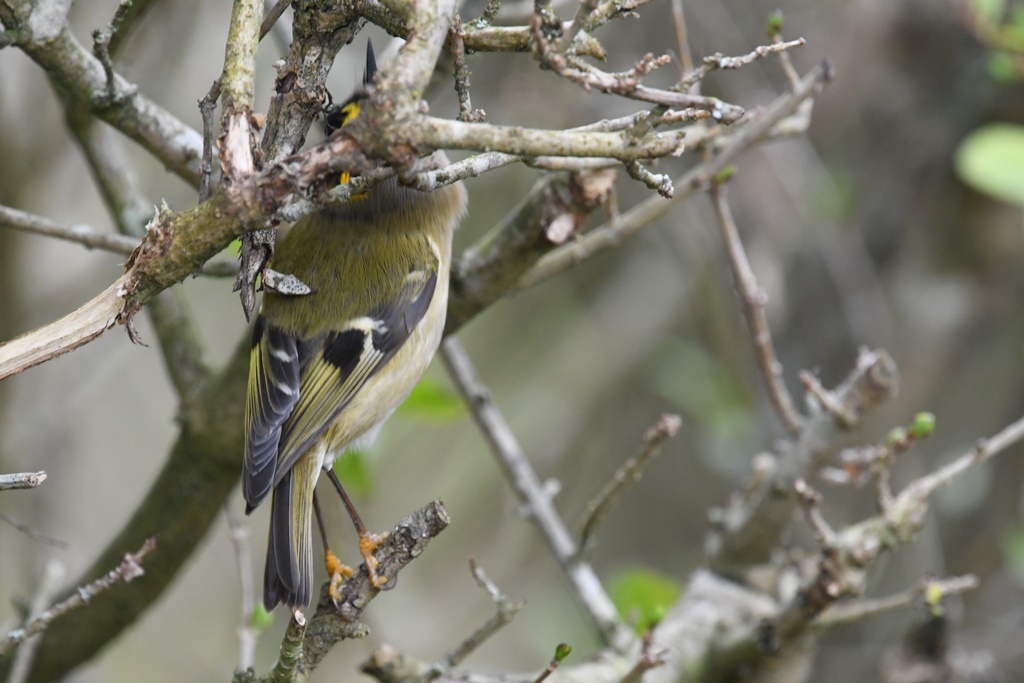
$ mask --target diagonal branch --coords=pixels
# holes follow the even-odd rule
[[[615,607],[590,564],[579,559],[577,545],[498,407],[494,404],[489,391],[480,378],[461,344],[453,337],[444,342],[441,352],[444,362],[496,457],[516,495],[530,511],[530,518],[542,534],[550,549],[606,643],[620,651],[628,649],[635,640],[619,618]]]

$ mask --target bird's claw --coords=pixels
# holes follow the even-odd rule
[[[368,533],[361,535],[359,541],[360,553],[364,560],[368,575],[371,582],[376,589],[381,590],[384,588],[388,581],[387,577],[381,576],[377,570],[379,563],[373,554],[384,542],[388,537],[388,532],[377,534]]]

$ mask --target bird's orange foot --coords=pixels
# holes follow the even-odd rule
[[[377,569],[379,564],[377,560],[374,556],[374,552],[379,548],[388,537],[387,532],[379,534],[375,534],[365,533],[360,535],[359,540],[360,553],[364,560],[367,571],[370,579],[375,588],[379,590],[383,589],[387,582],[387,578],[378,574]]]
[[[334,553],[328,549],[325,552],[325,564],[328,575],[330,577],[329,594],[333,602],[336,604],[341,600],[341,587],[346,578],[350,578],[353,574],[353,570],[346,565],[344,565]]]

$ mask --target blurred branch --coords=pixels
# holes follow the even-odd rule
[[[940,579],[925,579],[915,586],[895,594],[881,598],[859,600],[852,602],[834,604],[823,612],[812,622],[811,627],[817,630],[824,630],[836,626],[855,622],[892,611],[904,609],[919,601],[925,601],[930,604],[936,601],[930,596],[937,595],[940,599],[950,595],[955,595],[975,589],[981,584],[974,574]]]
[[[249,340],[245,334],[225,368],[210,382],[200,388],[196,409],[183,420],[180,433],[160,472],[123,528],[73,585],[86,584],[106,574],[110,566],[120,563],[124,547],[137,547],[152,535],[159,538],[161,550],[147,559],[145,576],[118,589],[91,597],[89,610],[72,611],[52,624],[44,639],[30,680],[34,683],[55,680],[93,657],[126,628],[132,625],[164,591],[204,538],[240,477],[237,455],[243,448],[243,396],[249,365]],[[0,678],[6,662],[0,658]]]
[[[96,248],[129,257],[139,246],[139,238],[121,234],[101,232],[89,226],[81,225],[66,225],[41,216],[27,213],[11,207],[0,206],[0,226],[20,231],[52,237],[77,243],[90,248]],[[204,264],[198,274],[214,277],[231,277],[237,273],[237,265],[230,261],[211,261]],[[121,227],[129,226],[131,222],[125,222]],[[116,207],[109,207],[112,211]]]
[[[629,458],[615,473],[613,477],[586,506],[588,515],[585,521],[580,535],[579,552],[585,556],[594,545],[594,535],[598,526],[620,499],[628,488],[638,482],[647,466],[660,451],[665,440],[675,436],[681,425],[681,419],[678,415],[664,414],[643,435],[644,446],[640,453]]]
[[[238,565],[241,613],[238,630],[239,646],[238,671],[246,671],[254,665],[257,633],[251,624],[255,607],[255,593],[252,566],[252,559],[249,544],[249,530],[246,525],[236,520],[226,508],[225,515],[230,531],[230,537]]]
[[[11,229],[72,241],[90,248],[97,248],[124,255],[130,255],[139,244],[139,239],[117,234],[102,233],[88,226],[82,225],[72,226],[65,225],[38,215],[30,214],[11,207],[0,206],[0,224]]]
[[[23,489],[39,487],[47,477],[47,473],[43,471],[31,473],[29,472],[22,473],[0,474],[0,490]]]
[[[108,83],[107,71],[101,61],[74,38],[66,22],[66,6],[61,3],[38,3],[27,0],[10,0],[0,4],[0,18],[10,35],[15,36],[13,44],[21,49],[46,71],[48,75],[77,100],[105,121],[141,145],[170,170],[191,184],[198,183],[201,138],[198,133],[165,110],[138,93],[138,88],[113,71]]]
[[[63,564],[57,560],[51,559],[45,564],[38,588],[32,600],[26,621],[29,627],[36,623],[60,587],[65,571]],[[25,638],[16,652],[6,683],[24,683],[30,673],[39,642],[39,636],[38,632]],[[4,647],[10,643],[0,643],[0,657],[4,654]]]
[[[619,618],[615,607],[590,564],[579,560],[577,547],[565,524],[502,414],[491,398],[490,392],[482,382],[466,352],[456,338],[451,337],[442,344],[441,354],[447,368],[499,463],[514,492],[529,512],[531,518],[539,530],[605,642],[620,651],[626,651],[635,640]]]
[[[156,540],[150,537],[136,553],[126,553],[119,565],[97,580],[79,588],[68,598],[30,620],[24,627],[8,633],[5,639],[0,644],[0,657],[4,656],[20,643],[42,632],[63,616],[84,605],[121,582],[128,583],[144,575],[142,561],[156,546]]]
[[[70,547],[68,543],[59,539],[54,538],[38,532],[32,527],[13,518],[0,511],[0,520],[33,540],[64,550]]]
[[[440,675],[446,675],[502,628],[511,622],[519,611],[524,607],[525,602],[521,600],[512,601],[493,583],[476,563],[474,559],[470,558],[470,569],[475,581],[489,596],[495,604],[496,610],[495,614],[461,643],[447,652],[433,664],[428,672],[423,675],[422,682],[427,683]]]
[[[770,399],[781,421],[792,436],[798,436],[802,428],[803,418],[796,410],[782,375],[782,366],[775,352],[770,329],[765,312],[768,297],[760,287],[749,261],[725,195],[727,190],[723,182],[713,181],[709,193],[726,249],[727,259],[741,306],[753,344],[758,367]]]
[[[829,455],[831,445],[839,432],[852,428],[852,424],[837,419],[833,414],[815,406],[797,439],[782,443],[775,463],[744,491],[735,495],[724,509],[716,511],[714,519],[715,529],[709,538],[707,554],[711,568],[726,573],[734,573],[739,569],[767,561],[783,529],[787,527],[797,502],[792,493],[797,480],[803,478]],[[898,390],[899,376],[893,360],[883,351],[862,350],[851,373],[843,383],[828,395],[849,415],[859,420],[864,414],[895,394]]]

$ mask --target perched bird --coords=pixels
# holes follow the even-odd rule
[[[385,583],[377,574],[373,553],[380,539],[367,532],[330,467],[346,448],[366,445],[411,391],[427,369],[441,341],[447,304],[453,231],[465,212],[467,197],[461,182],[427,193],[399,186],[394,176],[345,205],[322,208],[297,222],[278,244],[271,266],[278,272],[293,274],[313,290],[306,296],[287,296],[267,290],[254,330],[247,395],[243,490],[249,513],[273,490],[263,600],[269,610],[281,602],[296,610],[311,603],[313,585],[312,516],[315,508],[323,536],[323,525],[314,490],[321,471],[325,471],[339,490],[360,536],[360,553],[377,588]],[[338,599],[341,580],[352,573],[331,552],[323,539],[332,597]],[[360,113],[359,94],[327,116],[327,129],[347,124]],[[364,83],[372,82],[376,65],[369,45]]]

